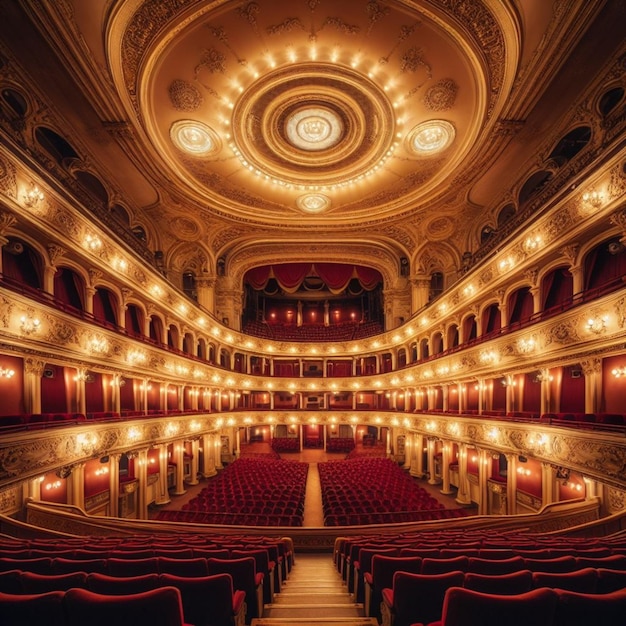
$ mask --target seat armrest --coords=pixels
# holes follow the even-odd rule
[[[386,588],[382,589],[382,596],[383,602],[389,606],[391,608],[393,607],[394,597],[393,589],[391,588]]]

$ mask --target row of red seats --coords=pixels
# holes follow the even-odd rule
[[[437,513],[445,510],[443,505],[422,488],[395,463],[388,458],[366,457],[359,457],[338,461],[325,462],[318,465],[325,521],[325,525],[366,524],[419,521],[423,519],[440,519],[465,515],[464,509],[459,509],[452,513]]]
[[[156,519],[164,521],[180,521],[197,523],[254,526],[303,526],[304,502],[308,464],[299,462],[263,457],[238,459],[210,481],[197,495],[184,505],[182,511],[160,511]]]
[[[326,450],[329,452],[341,452],[348,453],[355,449],[355,443],[353,438],[333,437],[329,437],[326,442]]]
[[[588,626],[592,624],[611,626],[623,623],[626,607],[626,587],[606,593],[596,593],[587,588],[586,572],[577,578],[531,576],[530,581],[533,588],[522,592],[504,593],[486,592],[463,586],[467,579],[460,571],[434,577],[402,572],[394,576],[393,587],[383,589],[383,624],[398,626],[480,626],[505,624],[512,626],[531,624],[535,626]],[[528,575],[518,577],[520,582],[514,583],[524,587]]]
[[[300,441],[298,437],[276,437],[272,439],[272,449],[276,452],[295,452],[299,451],[300,447]]]

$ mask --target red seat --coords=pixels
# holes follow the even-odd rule
[[[226,573],[231,575],[234,588],[244,591],[246,596],[246,623],[249,624],[253,618],[262,617],[263,609],[263,573],[256,573],[256,561],[251,557],[236,559],[207,559],[209,575]]]
[[[626,571],[603,568],[597,568],[597,587],[596,589],[597,593],[608,593],[626,588]]]
[[[159,586],[159,575],[155,573],[136,576],[125,577],[111,576],[107,574],[95,573],[87,575],[87,588],[91,591],[97,593],[113,595],[120,595],[145,592],[150,590],[155,589]]]
[[[54,591],[49,593],[37,594],[22,594],[24,595],[0,593],[0,623],[4,626],[28,626],[42,624],[46,626],[67,626],[64,609],[64,591]]]
[[[559,601],[553,626],[616,626],[624,623],[626,612],[626,588],[606,594],[579,593],[563,590],[555,590]]]
[[[466,573],[463,586],[468,589],[485,593],[508,595],[513,595],[530,591],[533,587],[533,573],[529,570],[521,570],[505,574],[494,574]]]
[[[107,570],[107,559],[70,559],[62,557],[53,558],[50,571],[55,574],[73,573],[74,572],[81,571],[89,574],[95,572],[105,573]]]
[[[595,593],[597,584],[597,571],[593,568],[585,568],[570,572],[533,572],[533,588],[545,587],[556,588],[579,592],[590,593]]]
[[[0,592],[10,594],[19,594],[23,592],[21,581],[21,576],[22,572],[19,570],[8,570],[0,573]]]
[[[135,576],[153,573],[159,573],[158,566],[158,557],[150,557],[148,558],[127,559],[113,558],[107,559],[107,570],[110,575],[123,577],[128,576]]]
[[[446,592],[443,607],[442,615],[440,620],[429,624],[429,626],[553,626],[553,622],[557,609],[558,598],[556,592],[548,588],[535,589],[525,593],[513,595],[502,595],[482,593],[459,587],[453,587]],[[587,624],[596,624],[592,621]]]
[[[401,571],[416,573],[421,573],[422,558],[418,556],[392,556],[385,554],[377,554],[372,557],[371,571],[365,574],[364,579],[365,590],[364,597],[364,603],[365,615],[369,617],[375,617],[379,619],[382,617],[381,613],[380,604],[382,601],[382,589],[393,587],[393,579],[396,572]]]
[[[243,623],[245,616],[245,593],[241,590],[234,590],[231,576],[227,574],[219,574],[203,577],[183,577],[166,574],[162,574],[160,578],[161,584],[175,587],[180,591],[182,600],[184,617],[185,621],[196,625],[227,626]]]
[[[416,623],[426,624],[441,619],[443,603],[446,592],[450,587],[462,586],[465,574],[461,571],[453,571],[442,574],[416,574],[399,571],[395,573],[392,588],[383,588],[382,593],[382,603],[383,623],[395,626],[409,626]]]
[[[470,557],[467,571],[477,573],[493,575],[502,574],[506,574],[525,569],[525,562],[523,558],[519,556],[515,556],[505,559],[494,559],[474,557]]]
[[[4,557],[0,559],[0,572],[18,569],[16,570],[27,571],[43,574],[49,574],[51,570],[52,558],[48,557],[30,558],[27,559]]]
[[[184,626],[181,596],[179,590],[174,587],[165,586],[157,589],[135,594],[117,595],[110,595],[100,594],[84,589],[71,589],[65,592],[64,603],[67,616],[66,626],[137,626],[143,624],[154,626]]]
[[[572,556],[564,556],[545,559],[535,559],[525,558],[525,569],[530,569],[531,571],[552,572],[563,572],[574,571],[577,567],[576,559]]]
[[[158,572],[162,574],[170,574],[189,577],[194,576],[208,576],[208,571],[207,560],[201,557],[193,558],[179,558],[163,557],[157,557],[158,565]]]
[[[458,557],[444,558],[423,558],[421,572],[423,574],[438,574],[453,571],[467,571],[469,564],[469,558],[466,556],[456,556]]]
[[[74,587],[83,588],[87,588],[87,574],[84,572],[75,572],[66,574],[50,575],[41,574],[30,572],[23,572],[20,577],[23,592],[29,594],[35,594],[46,593],[52,591],[65,591]]]

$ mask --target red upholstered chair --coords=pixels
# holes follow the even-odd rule
[[[418,556],[396,557],[383,554],[377,554],[372,558],[371,571],[364,576],[364,584],[365,588],[364,599],[364,605],[365,615],[369,617],[375,617],[379,619],[382,617],[380,605],[382,601],[382,590],[387,587],[391,588],[393,585],[393,577],[397,571],[404,571],[414,573],[421,573],[422,558]]]
[[[96,593],[112,595],[119,595],[139,593],[155,589],[159,586],[159,575],[155,573],[128,577],[121,577],[98,573],[92,573],[87,576],[87,589]]]
[[[151,557],[147,558],[129,559],[111,558],[107,559],[107,573],[113,576],[135,576],[153,573],[159,573],[158,566],[158,561],[157,557]]]
[[[576,560],[578,568],[590,567],[626,571],[626,556],[621,554],[614,554],[609,556],[599,557],[576,556]]]
[[[158,563],[158,572],[164,574],[170,574],[187,577],[196,576],[208,576],[208,571],[207,560],[201,557],[193,558],[174,558],[161,556],[157,557]]]
[[[520,570],[506,574],[494,575],[475,573],[466,573],[463,586],[468,589],[485,593],[508,595],[513,595],[530,591],[533,587],[533,573],[529,570]]]
[[[0,572],[18,569],[16,570],[27,571],[44,574],[49,574],[51,570],[52,558],[48,557],[30,558],[18,558],[4,557],[0,559]]]
[[[25,594],[21,595],[0,593],[0,623],[4,626],[67,626],[64,609],[64,591],[54,591],[49,593],[39,594]]]
[[[8,570],[0,573],[0,593],[17,594],[22,593],[21,576],[21,570]]]
[[[239,559],[207,559],[209,575],[225,573],[231,575],[234,588],[245,592],[246,602],[246,624],[249,624],[253,618],[262,617],[263,611],[263,573],[256,573],[256,563],[253,557],[248,557]]]
[[[219,574],[203,577],[182,577],[166,574],[161,574],[160,579],[161,584],[176,587],[181,593],[185,621],[196,625],[209,626],[243,626],[245,619],[245,592],[233,589],[232,577],[228,574]]]
[[[450,587],[462,586],[465,574],[461,571],[453,571],[442,574],[416,574],[399,571],[394,576],[392,588],[383,588],[382,593],[383,601],[381,607],[384,626],[409,626],[416,623],[426,624],[441,619],[443,603],[446,592]]]
[[[525,569],[525,562],[523,558],[518,556],[514,556],[506,559],[494,559],[474,557],[470,557],[467,570],[469,572],[491,575],[506,574]]]
[[[184,626],[181,596],[179,590],[174,587],[165,586],[141,593],[121,595],[110,595],[100,594],[84,589],[71,589],[65,592],[64,605],[67,617],[66,626],[135,626],[142,624],[153,626]]]
[[[535,589],[525,593],[514,595],[503,595],[482,593],[468,589],[457,587],[453,587],[446,592],[443,607],[441,620],[429,623],[429,626],[553,626],[557,608],[558,598],[555,591],[547,588]],[[594,621],[587,623],[596,625]]]
[[[48,571],[48,573],[60,574],[71,573],[81,571],[89,574],[95,572],[105,573],[107,570],[107,560],[102,558],[96,559],[70,559],[62,557],[53,558],[51,567]]]
[[[564,556],[545,559],[536,559],[524,558],[525,564],[525,569],[530,569],[531,571],[552,572],[567,572],[577,570],[577,565],[575,557],[571,556]]]
[[[596,592],[603,594],[626,588],[626,571],[609,569],[607,568],[597,568],[597,583]]]
[[[444,558],[423,558],[421,573],[426,574],[439,574],[454,571],[467,571],[469,564],[469,558],[466,556],[456,556],[458,557]]]
[[[624,623],[626,612],[626,588],[606,594],[598,594],[580,593],[563,590],[554,590],[558,598],[558,602],[555,619],[553,623],[554,626],[616,626]]]
[[[363,603],[365,595],[364,586],[364,575],[371,572],[371,565],[374,555],[383,555],[395,557],[399,557],[399,549],[391,547],[363,547],[359,552],[358,559],[354,564],[354,572],[353,591],[356,602]]]
[[[252,548],[242,550],[234,550],[230,553],[232,558],[242,558],[251,557],[255,559],[256,573],[263,573],[263,599],[264,603],[272,603],[274,595],[274,570],[276,563],[270,560],[268,550],[262,547]]]
[[[533,572],[533,588],[545,587],[556,588],[572,591],[586,593],[595,593],[597,585],[597,571],[593,568],[585,568],[570,572]]]
[[[39,574],[31,572],[22,572],[20,579],[24,593],[31,594],[35,594],[46,593],[52,591],[65,591],[73,587],[82,588],[87,588],[87,574],[84,572],[75,572],[66,574],[50,575]]]

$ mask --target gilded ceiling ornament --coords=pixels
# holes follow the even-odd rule
[[[423,99],[423,102],[426,108],[431,111],[443,111],[452,108],[455,102],[458,90],[458,85],[452,78],[446,78],[438,81],[428,89]]]
[[[322,26],[320,30],[323,30],[327,25],[334,26],[336,29],[344,34],[350,35],[354,35],[360,33],[360,29],[358,25],[351,25],[337,17],[327,17]]]
[[[203,104],[203,97],[199,89],[192,83],[188,81],[177,79],[170,84],[169,91],[169,95],[171,103],[176,110],[190,112],[197,110]]]
[[[210,48],[203,51],[200,62],[194,69],[194,75],[197,79],[200,72],[206,70],[211,73],[225,73],[225,56],[220,52],[214,48]]]
[[[259,4],[256,2],[250,2],[244,6],[236,8],[236,13],[246,22],[252,26],[256,33],[257,29],[257,16],[260,10]]]
[[[367,35],[369,35],[375,23],[377,22],[390,13],[390,9],[387,7],[381,5],[378,1],[374,0],[370,0],[367,4],[366,10],[368,17],[369,25],[367,31]]]
[[[16,171],[13,164],[0,158],[0,190],[7,195],[15,197],[17,192],[16,175]]]
[[[282,34],[286,32],[290,32],[295,29],[299,29],[305,31],[306,29],[304,25],[299,18],[288,18],[280,23],[276,25],[271,25],[267,27],[266,32],[270,35],[278,35]]]

